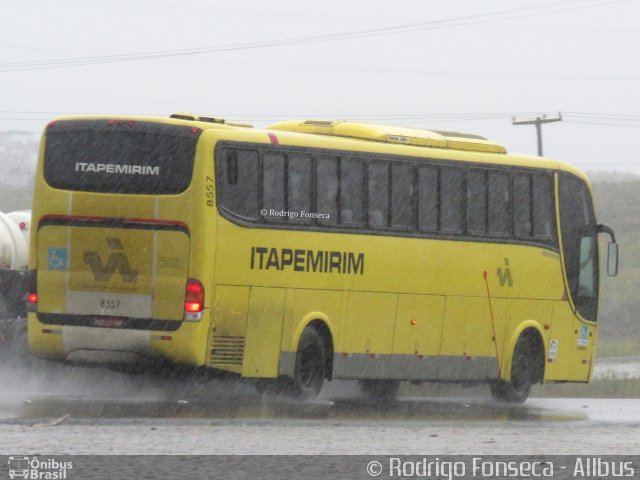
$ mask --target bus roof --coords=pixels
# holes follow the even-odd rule
[[[395,126],[338,121],[312,120],[295,120],[276,123],[266,128],[270,131],[309,135],[319,135],[335,138],[343,143],[352,140],[358,141],[361,149],[363,142],[374,143],[371,149],[364,147],[363,151],[382,151],[386,153],[401,153],[396,150],[401,147],[404,153],[419,156],[424,155],[425,147],[430,150],[429,154],[444,159],[466,160],[476,162],[481,158],[478,153],[490,155],[482,156],[482,161],[488,163],[515,165],[553,170],[562,170],[578,176],[590,185],[589,181],[585,174],[577,168],[569,164],[555,160],[537,156],[521,154],[508,154],[505,147],[479,135],[457,132],[419,129]],[[381,144],[387,144],[390,148],[385,148]]]
[[[388,143],[408,145],[494,153],[507,153],[505,148],[480,136],[455,132],[447,132],[412,128],[341,121],[300,120],[281,122],[268,127],[272,130],[286,131],[353,138]]]
[[[226,121],[225,119],[184,113],[178,113],[169,117],[122,115],[79,115],[59,117],[53,121],[94,120],[128,120],[157,122],[180,125],[186,124],[206,130],[245,132],[243,140],[251,141],[248,137],[273,133],[279,138],[279,142],[299,146],[310,146],[389,154],[403,154],[413,156],[426,156],[448,160],[455,160],[508,165],[564,171],[578,176],[590,185],[588,178],[581,170],[567,163],[538,156],[512,153],[507,154],[506,148],[479,135],[458,132],[431,130],[343,121],[319,120],[296,120],[280,122],[263,129],[244,123]]]

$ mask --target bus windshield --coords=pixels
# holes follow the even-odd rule
[[[563,172],[560,176],[560,215],[565,266],[571,295],[578,312],[584,318],[595,322],[597,318],[598,296],[598,258],[596,225],[590,193],[582,180]]]
[[[201,130],[185,126],[125,120],[74,120],[57,122],[49,126],[46,132],[46,148],[44,162],[44,177],[49,185],[59,189],[105,193],[144,194],[176,194],[185,190],[191,182],[196,144]]]

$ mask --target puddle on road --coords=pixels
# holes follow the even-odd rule
[[[399,422],[460,421],[567,421],[589,419],[588,413],[578,409],[577,413],[564,406],[530,405],[533,399],[524,405],[501,405],[490,401],[485,388],[457,398],[456,390],[440,392],[435,388],[432,397],[411,397],[411,392],[388,406],[358,399],[359,389],[356,382],[329,382],[318,401],[310,402],[298,402],[281,398],[262,398],[256,395],[252,385],[248,382],[192,377],[144,375],[131,376],[101,368],[84,368],[45,364],[42,368],[37,363],[32,369],[0,368],[0,381],[6,388],[0,399],[0,423],[51,420],[70,415],[66,422],[108,419],[214,419],[222,421],[279,420],[393,421]]]
[[[110,399],[39,398],[23,401],[14,412],[14,419],[30,419],[57,418],[69,415],[71,419],[134,419],[155,418],[178,419],[259,420],[319,420],[425,422],[437,420],[444,421],[571,421],[588,419],[586,414],[521,406],[507,406],[474,399],[400,399],[387,406],[357,399],[341,399],[312,402],[298,402],[279,399],[262,400],[257,397],[237,397],[231,401],[180,400],[162,401]]]

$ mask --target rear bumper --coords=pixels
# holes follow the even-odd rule
[[[80,363],[120,363],[133,364],[147,357],[163,358],[180,365],[201,366],[205,364],[207,339],[209,330],[209,313],[206,309],[200,322],[179,322],[177,330],[173,324],[170,330],[155,330],[124,328],[118,326],[113,328],[79,325],[77,318],[69,317],[66,322],[64,316],[60,316],[58,324],[50,323],[50,316],[46,323],[42,322],[35,313],[28,313],[28,341],[31,352],[40,357]]]

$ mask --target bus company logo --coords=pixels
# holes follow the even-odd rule
[[[260,270],[284,270],[288,269],[298,272],[313,272],[364,275],[365,254],[352,252],[297,249],[283,249],[264,247],[251,247],[250,268]]]
[[[67,471],[73,469],[73,462],[64,461],[60,461],[51,458],[41,459],[37,457],[19,456],[9,456],[8,463],[10,479],[20,478],[38,480],[64,480],[68,478]]]
[[[83,254],[84,263],[90,267],[96,281],[109,281],[117,269],[120,274],[123,282],[128,283],[135,283],[137,280],[138,271],[132,269],[127,256],[124,251],[120,238],[107,238],[106,240],[110,250],[113,251],[105,263],[101,259],[100,254],[96,251],[85,251]]]
[[[160,166],[138,165],[128,165],[108,164],[96,163],[76,162],[75,167],[75,172],[87,172],[98,173],[117,174],[140,175],[147,175],[160,176]]]
[[[509,259],[505,257],[504,260],[504,269],[501,267],[497,267],[497,273],[498,279],[501,287],[507,286],[508,287],[513,287],[513,279],[510,268]]]

